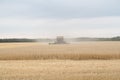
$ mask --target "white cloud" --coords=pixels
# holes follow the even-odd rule
[[[0,25],[1,27],[0,32],[3,32],[0,34],[12,34],[10,35],[17,33],[19,35],[26,35],[38,37],[45,37],[49,36],[50,37],[54,37],[58,35],[64,35],[69,37],[86,36],[95,37],[113,36],[117,36],[119,34],[120,30],[120,25],[119,20],[120,22],[120,17],[118,16],[119,17],[115,16],[117,17],[106,17],[90,18],[82,18],[66,19],[52,19],[48,18],[44,19],[23,19],[21,18],[17,19],[13,18],[15,19],[8,18],[0,19]],[[4,29],[4,32],[1,30]],[[6,28],[6,32],[5,30]]]
[[[115,24],[113,25],[118,24],[120,24],[119,20],[120,22],[120,16],[115,16],[113,17],[103,17],[89,18],[79,18],[65,19],[56,19],[46,18],[34,19],[30,18],[32,19],[28,18],[30,19],[24,18],[1,18],[0,21],[0,25],[11,26],[21,25],[22,26],[35,26],[33,27],[42,26],[46,26],[44,25],[49,26],[57,26],[55,27],[60,26],[61,26],[61,27],[66,25],[67,27],[67,25],[72,27],[74,25],[78,26],[84,24],[88,24],[89,25],[94,24],[98,25],[101,24],[99,25],[104,24],[109,24],[107,25]]]

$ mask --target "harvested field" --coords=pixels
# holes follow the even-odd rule
[[[20,61],[13,60],[15,61],[0,61],[0,80],[120,80],[120,60],[82,60],[78,61],[64,60],[29,60],[25,61],[25,60],[22,61],[18,60]]]

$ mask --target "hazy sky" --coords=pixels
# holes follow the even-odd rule
[[[25,37],[30,38],[54,37],[58,35],[62,35],[66,37],[105,37],[120,36],[120,0],[0,0],[0,38],[7,38],[14,37],[21,38]]]

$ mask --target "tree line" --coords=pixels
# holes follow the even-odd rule
[[[69,41],[79,42],[82,41],[120,41],[120,36],[116,36],[118,37],[106,38],[92,38],[86,37],[74,38],[66,39]],[[38,39],[29,39],[25,38],[21,39],[14,38],[10,39],[0,39],[0,43],[11,42],[37,42],[35,41],[42,42],[51,42],[56,40],[54,39],[42,39],[44,38]]]
[[[91,38],[87,37],[77,38],[74,40],[79,41],[120,41],[120,36],[116,36],[118,37],[106,38]]]
[[[9,42],[35,42],[37,40],[33,39],[18,39],[12,38],[14,39],[0,39],[0,43]]]

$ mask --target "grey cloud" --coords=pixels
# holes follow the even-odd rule
[[[36,36],[32,34],[36,34],[38,37],[43,36],[43,37],[46,36],[46,37],[50,36],[63,35],[82,36],[99,36],[100,33],[102,37],[103,36],[107,36],[111,35],[111,36],[115,35],[119,35],[120,29],[119,25],[120,25],[119,20],[120,22],[120,0],[0,0],[0,35],[4,35],[6,36],[4,37],[9,37],[5,35],[16,35],[17,34],[22,35],[27,34],[25,35]]]
[[[93,17],[110,16],[120,16],[120,1],[118,0],[33,0],[3,0],[0,2],[1,6],[0,4],[1,9],[0,7],[1,14],[0,12],[0,17],[16,17],[21,16],[19,17],[41,18],[74,18],[89,17]]]

